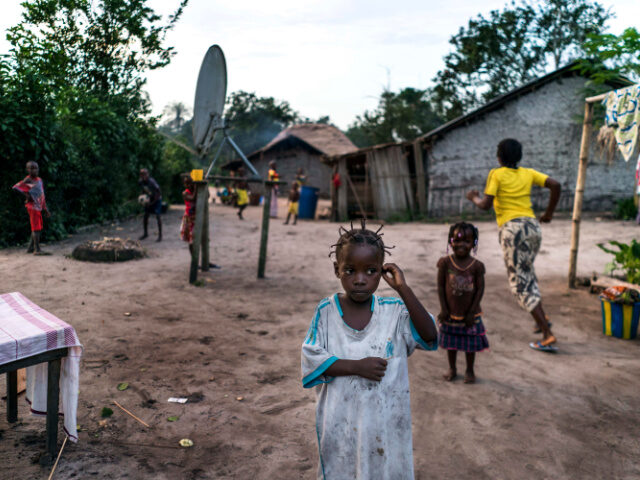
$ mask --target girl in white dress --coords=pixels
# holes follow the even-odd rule
[[[384,264],[385,246],[379,234],[365,228],[364,221],[360,229],[343,230],[335,247],[335,274],[340,279],[344,292],[324,299],[318,304],[302,348],[302,381],[305,388],[315,387],[317,396],[316,424],[319,446],[318,479],[335,479],[390,480],[414,478],[413,468],[411,422],[407,358],[416,349],[437,350],[437,330],[433,316],[425,309],[407,284],[400,268],[392,263]],[[374,296],[382,277],[402,298]]]

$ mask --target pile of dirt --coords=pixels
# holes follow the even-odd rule
[[[123,239],[115,237],[104,237],[102,240],[85,242],[75,247],[72,253],[72,257],[76,260],[94,262],[119,262],[142,258],[146,256],[146,252],[139,242],[129,239]]]

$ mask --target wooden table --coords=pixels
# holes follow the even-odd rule
[[[57,451],[58,417],[60,388],[59,387],[61,359],[68,355],[68,348],[60,348],[35,355],[0,365],[0,374],[7,373],[7,422],[12,423],[16,422],[18,417],[17,392],[17,370],[23,368],[42,363],[48,362],[47,406],[46,425],[46,452],[45,457],[41,458],[41,463],[50,463],[55,458]]]

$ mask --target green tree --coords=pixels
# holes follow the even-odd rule
[[[165,122],[164,126],[168,127],[169,131],[173,133],[181,133],[187,119],[186,117],[190,114],[189,108],[181,102],[172,102],[164,107],[163,114],[169,119]]]
[[[583,74],[588,74],[596,84],[601,84],[618,78],[622,75],[636,82],[640,81],[640,31],[634,27],[625,29],[623,33],[617,36],[612,34],[590,35],[583,46],[587,59],[581,60],[578,67]]]
[[[254,93],[242,91],[238,91],[230,94],[227,99],[224,114],[226,120],[229,126],[228,133],[247,156],[262,147],[275,137],[280,131],[298,121],[300,115],[291,108],[288,102],[276,100],[272,97],[259,97]],[[220,165],[237,157],[236,153],[226,146],[216,164]],[[222,139],[219,134],[210,151],[216,152]]]
[[[165,35],[178,19],[187,1],[183,0],[165,26],[144,0],[28,0],[23,3],[23,17],[20,24],[10,29],[8,37],[12,45],[11,53],[0,62],[0,135],[0,169],[3,173],[0,179],[0,245],[16,243],[28,236],[23,208],[11,189],[13,183],[24,176],[24,163],[35,158],[40,164],[52,217],[46,224],[45,235],[57,237],[79,225],[103,221],[132,211],[137,190],[137,171],[142,166],[155,169],[161,165],[164,141],[156,134],[155,120],[144,120],[150,106],[143,88],[146,71],[166,65],[173,54],[172,48],[164,45]]]
[[[588,36],[604,31],[607,20],[613,15],[598,3],[591,0],[549,0],[532,4],[526,0],[520,0],[520,4],[513,1],[501,10],[494,10],[486,17],[479,15],[469,21],[467,27],[461,27],[458,33],[449,39],[454,50],[444,57],[445,67],[437,73],[432,94],[437,113],[447,120],[457,117],[495,97],[521,85],[543,74],[549,66],[556,69],[564,62],[568,62],[582,56],[582,44]]]
[[[386,89],[381,93],[377,108],[372,111],[365,111],[362,116],[357,116],[353,124],[349,126],[346,134],[357,146],[362,147],[391,142],[412,140],[438,126],[441,122],[440,118],[434,113],[427,91],[411,88],[405,88],[396,93]]]

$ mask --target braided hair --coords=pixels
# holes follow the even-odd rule
[[[447,252],[452,242],[456,230],[460,231],[463,235],[468,232],[472,232],[473,244],[473,250],[474,254],[477,253],[479,234],[477,227],[470,223],[464,222],[459,222],[452,225],[449,230],[447,246]]]
[[[391,255],[390,250],[396,246],[386,246],[382,239],[383,233],[379,233],[383,227],[382,224],[375,232],[366,228],[366,223],[365,219],[361,219],[361,224],[360,228],[354,228],[352,221],[350,231],[341,226],[338,232],[340,236],[337,243],[331,245],[329,256],[335,255],[336,261],[340,261],[342,249],[349,244],[362,244],[375,246],[381,253],[383,261],[385,254]]]

